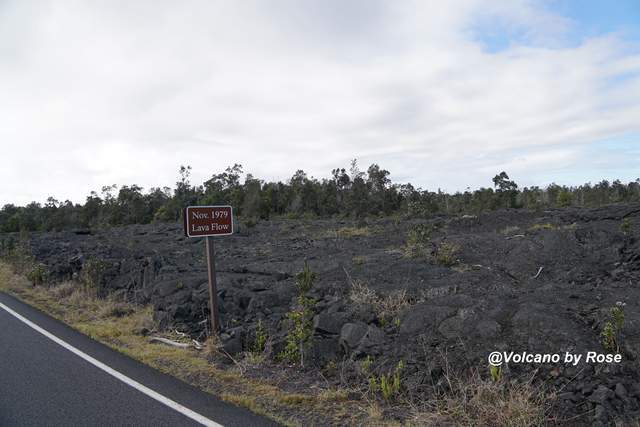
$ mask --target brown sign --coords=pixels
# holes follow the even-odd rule
[[[233,234],[233,218],[231,206],[189,206],[184,209],[183,215],[185,236],[190,237],[201,237],[210,236],[229,235]]]

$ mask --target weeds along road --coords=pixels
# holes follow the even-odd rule
[[[0,291],[0,426],[21,426],[26,425],[69,426],[97,425],[176,426],[206,425],[215,426],[272,426],[277,424],[241,409],[223,402],[176,379],[149,368],[94,341],[52,318]]]

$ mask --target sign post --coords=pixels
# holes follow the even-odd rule
[[[206,236],[205,239],[208,277],[209,291],[209,305],[210,307],[212,335],[216,333],[220,328],[219,314],[217,300],[217,287],[215,267],[215,254],[214,241],[210,236]]]
[[[184,232],[187,237],[205,237],[205,243],[208,277],[210,314],[212,335],[217,333],[220,328],[217,294],[217,288],[215,266],[215,253],[214,242],[212,237],[233,234],[233,215],[231,206],[189,206],[184,209],[183,214]]]

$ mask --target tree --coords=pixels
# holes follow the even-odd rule
[[[560,207],[567,207],[571,205],[572,203],[573,198],[571,193],[569,190],[562,188],[558,193],[556,197],[556,204]]]
[[[496,175],[493,179],[494,186],[497,190],[496,189],[501,206],[509,208],[516,208],[516,199],[518,186],[514,181],[510,180],[506,172],[502,171],[500,174]]]

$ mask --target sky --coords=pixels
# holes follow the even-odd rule
[[[264,180],[288,180],[298,168],[321,180],[356,157],[363,171],[373,162],[390,171],[393,182],[410,182],[423,189],[453,191],[492,186],[491,178],[503,169],[521,186],[571,185],[617,179],[627,182],[640,178],[640,1],[551,0],[390,0],[94,1],[0,0],[0,205],[45,201],[48,196],[82,203],[90,191],[111,185],[174,186],[180,165],[192,165],[192,183],[200,183],[237,162],[248,172]]]

